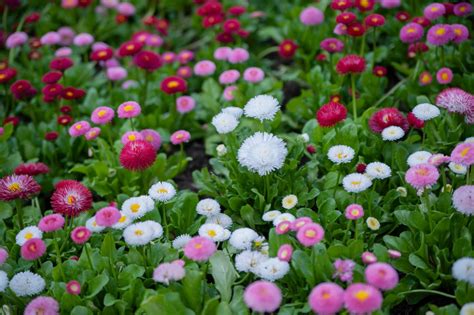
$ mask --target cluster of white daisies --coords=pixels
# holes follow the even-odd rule
[[[407,160],[407,164],[411,167],[421,164],[429,164],[430,158],[435,155],[427,151],[416,151],[408,156]],[[458,175],[462,175],[466,174],[468,169],[465,165],[459,164],[452,161],[448,163],[448,168],[454,173]],[[467,142],[471,141],[471,139],[466,139],[466,143]]]
[[[32,296],[36,295],[40,293],[45,289],[46,283],[44,279],[40,275],[33,273],[29,271],[20,272],[16,274],[9,280],[6,272],[1,270],[0,271],[0,292],[4,292],[8,286],[13,291],[17,297],[21,297]]]

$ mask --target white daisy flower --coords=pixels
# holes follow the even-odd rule
[[[133,221],[131,218],[122,212],[121,213],[121,217],[118,221],[118,222],[113,225],[112,228],[117,229],[123,229],[131,224]]]
[[[438,107],[434,105],[427,103],[423,103],[415,106],[412,111],[415,117],[421,120],[426,121],[437,117],[440,115],[440,111]]]
[[[372,217],[368,217],[366,221],[367,226],[372,230],[375,231],[379,229],[380,227],[380,223],[376,218]]]
[[[92,232],[98,233],[102,231],[106,228],[105,226],[101,226],[97,224],[95,217],[94,215],[93,217],[89,218],[86,222],[85,226]]]
[[[474,137],[469,137],[465,139],[464,142],[469,143],[474,143]]]
[[[459,175],[463,175],[467,173],[467,167],[463,165],[452,162],[451,161],[448,165],[448,166],[452,172]]]
[[[178,236],[173,240],[172,245],[174,249],[180,249],[184,247],[191,238],[191,236],[187,234],[183,234]]]
[[[381,179],[389,178],[391,175],[391,169],[387,164],[380,162],[372,162],[367,165],[365,170],[366,174],[372,178]]]
[[[224,113],[229,114],[233,116],[237,119],[238,119],[242,116],[243,112],[243,109],[238,107],[230,106],[231,107],[226,107],[222,109],[222,113]]]
[[[227,153],[227,149],[225,145],[223,144],[219,144],[218,146],[217,144],[216,150],[217,154],[219,157],[223,156]]]
[[[474,313],[474,302],[470,302],[472,303],[467,303],[463,305],[460,311],[460,315],[473,315]]]
[[[406,197],[407,195],[407,189],[405,187],[399,186],[399,188],[398,186],[396,190],[400,195],[402,197]]]
[[[216,128],[216,129],[219,134],[226,134],[232,132],[238,125],[239,121],[233,115],[225,113],[220,113],[213,117],[211,124]]]
[[[36,226],[27,226],[17,233],[16,238],[16,244],[20,246],[21,246],[27,241],[32,238],[37,238],[42,239],[42,235],[43,235],[42,231]]]
[[[0,270],[0,292],[4,292],[5,290],[8,286],[9,282],[7,274],[5,271]]]
[[[131,246],[139,246],[148,244],[152,240],[155,233],[151,226],[142,222],[140,222],[131,225],[124,229],[123,234],[124,239],[127,244]]]
[[[252,246],[253,241],[259,237],[257,233],[253,230],[249,228],[240,228],[232,232],[232,233],[229,240],[230,245],[231,245],[235,248],[241,250],[250,249]]]
[[[266,222],[270,222],[272,221],[281,214],[281,212],[277,210],[272,210],[263,214],[262,219],[262,220]]]
[[[297,204],[298,203],[298,199],[296,195],[291,194],[286,196],[282,199],[282,207],[286,209],[290,209],[294,208]]]
[[[333,163],[337,164],[350,163],[354,157],[355,153],[355,152],[351,147],[344,145],[337,145],[330,148],[327,154],[327,156]]]
[[[196,206],[196,210],[198,214],[206,216],[210,216],[217,215],[221,210],[219,203],[215,200],[211,198],[205,198],[207,199],[200,200]]]
[[[407,164],[411,167],[412,167],[419,164],[427,164],[429,159],[432,155],[433,154],[427,151],[417,151],[408,156],[407,160]]]
[[[154,201],[150,196],[146,195],[143,195],[138,198],[141,198],[146,207],[146,211],[148,212],[154,210],[155,206],[155,202]]]
[[[310,138],[308,134],[306,133],[302,133],[300,136],[305,143],[309,142]]]
[[[33,273],[29,271],[24,271],[26,272],[21,272],[14,275],[10,281],[9,286],[10,288],[18,297],[31,296],[35,295],[43,291],[46,285],[45,281],[40,275]]]
[[[291,222],[295,220],[296,219],[295,216],[290,213],[283,213],[279,215],[278,215],[272,222],[274,226],[276,226],[280,223],[284,221],[288,221]]]
[[[237,271],[242,272],[249,272],[256,273],[257,269],[260,264],[268,259],[268,257],[260,252],[256,251],[246,250],[235,256],[235,267]]]
[[[211,223],[207,223],[202,225],[199,229],[198,234],[203,237],[206,237],[216,242],[220,242],[224,240],[225,233],[223,227],[217,224]]]
[[[148,190],[148,195],[155,200],[159,201],[164,202],[171,200],[176,194],[176,190],[173,185],[168,182],[158,182],[150,187],[149,192]]]
[[[354,173],[347,175],[343,178],[342,183],[344,188],[347,192],[354,193],[358,193],[364,191],[369,188],[372,184],[372,181],[365,175],[357,173]]]
[[[128,199],[123,203],[121,210],[124,214],[132,219],[132,220],[137,219],[143,217],[146,213],[150,211],[149,209],[149,205],[147,205],[145,199],[141,197],[132,197]]]
[[[231,226],[233,222],[230,216],[227,215],[223,213],[218,213],[218,214],[210,216],[207,218],[206,223],[212,223],[221,225],[225,229],[230,227]]]
[[[289,271],[290,267],[288,262],[279,260],[278,258],[274,257],[275,258],[270,258],[262,262],[258,265],[256,274],[261,278],[270,281],[275,281],[280,279],[284,277]]]
[[[403,129],[401,127],[397,126],[390,126],[382,130],[384,131],[381,133],[383,141],[395,141],[400,139],[404,137],[405,133]]]
[[[252,172],[257,173],[261,176],[266,175],[276,170],[280,169],[283,165],[288,152],[285,142],[281,139],[271,134],[263,132],[257,132],[245,140],[239,149],[238,154],[238,160],[240,165]]]
[[[244,112],[245,116],[258,119],[262,121],[266,119],[273,120],[277,112],[279,111],[280,107],[279,103],[277,99],[269,95],[259,95],[254,97],[248,101],[244,108]]]
[[[152,239],[156,239],[161,237],[163,234],[163,229],[161,224],[157,222],[150,220],[148,220],[141,223],[148,225],[151,229],[152,229],[153,233]]]
[[[227,229],[224,229],[224,234],[223,238],[224,240],[228,240],[229,239],[231,235],[231,231]]]
[[[464,257],[459,259],[455,262],[454,263],[452,267],[452,274],[455,279],[468,282],[470,285],[474,285],[474,258],[468,257]]]
[[[268,244],[264,236],[259,236],[254,240],[253,241],[253,246],[256,248],[260,249]]]

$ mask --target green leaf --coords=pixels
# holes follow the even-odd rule
[[[88,282],[88,288],[87,292],[88,292],[87,298],[91,298],[97,295],[105,286],[109,281],[109,277],[105,274],[100,274]]]
[[[88,307],[78,305],[73,308],[71,312],[71,315],[86,315],[93,314],[92,311],[87,308]]]
[[[231,261],[228,255],[221,251],[217,251],[209,260],[211,265],[212,270],[211,273],[214,279],[216,288],[221,295],[221,300],[225,302],[230,302],[232,294],[232,286],[235,281],[237,274]]]
[[[413,253],[409,255],[409,263],[418,268],[425,269],[431,268],[420,258],[420,257]]]
[[[183,286],[181,292],[182,298],[188,306],[192,308],[195,312],[199,314],[201,310],[202,306],[203,298],[203,273],[197,270],[187,270],[185,278],[182,281]]]
[[[173,315],[171,314],[180,315],[194,315],[195,313],[191,310],[185,307],[178,293],[174,292],[170,292],[165,294],[158,294],[150,297],[144,300],[141,305],[140,309],[146,313],[144,314],[155,315]]]

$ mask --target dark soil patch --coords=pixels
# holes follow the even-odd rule
[[[205,167],[209,166],[208,157],[205,153],[205,149],[203,141],[192,141],[189,145],[185,146],[186,155],[192,158],[192,159],[188,164],[185,170],[180,174],[174,178],[174,180],[180,189],[189,189],[196,192],[198,191],[193,182],[192,174],[195,170],[199,170]]]

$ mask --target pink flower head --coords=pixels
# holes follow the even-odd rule
[[[433,79],[431,74],[427,71],[423,71],[420,75],[418,79],[419,83],[421,86],[425,86],[431,84]]]
[[[390,248],[387,252],[390,258],[395,259],[397,259],[401,257],[401,253],[399,251],[391,249]]]
[[[311,308],[315,313],[320,314],[335,314],[339,312],[342,308],[344,303],[344,290],[337,284],[328,282],[321,283],[313,288],[308,298],[308,302]]]
[[[293,221],[292,222],[292,230],[294,231],[298,231],[300,228],[309,223],[313,223],[312,219],[308,217],[302,217],[298,218]]]
[[[443,16],[446,12],[446,10],[443,4],[439,3],[432,3],[425,7],[425,8],[423,12],[424,17],[425,17],[431,21],[439,18]]]
[[[57,31],[57,32],[60,36],[60,40],[59,44],[66,46],[66,45],[70,45],[74,42],[73,41],[75,35],[75,31],[70,27],[60,27]]]
[[[299,242],[303,245],[307,247],[313,246],[313,245],[318,243],[323,239],[324,235],[324,230],[319,224],[315,223],[307,223],[300,228],[297,233],[297,238]]]
[[[454,33],[450,25],[446,24],[436,24],[429,29],[427,35],[427,42],[433,45],[438,46],[447,44],[450,40],[454,39]]]
[[[5,249],[0,247],[0,266],[3,265],[8,258],[9,256],[8,251]]]
[[[5,46],[10,49],[16,47],[20,46],[26,43],[28,39],[28,35],[24,32],[15,32],[8,36],[7,40],[6,38]]]
[[[69,129],[69,133],[71,137],[78,137],[83,135],[88,131],[89,131],[91,127],[89,123],[86,121],[79,121],[72,125]]]
[[[176,75],[182,78],[187,79],[185,78],[189,78],[192,76],[193,72],[192,68],[188,66],[182,66],[178,68],[176,72]]]
[[[162,55],[162,60],[165,64],[169,64],[174,62],[176,58],[176,54],[172,52],[164,52]]]
[[[114,66],[112,67],[108,67],[106,71],[106,75],[109,80],[112,81],[118,81],[122,80],[126,78],[128,73],[126,69],[122,67],[118,66]],[[112,61],[114,60],[112,59],[111,59]]]
[[[381,262],[379,262],[368,265],[365,271],[365,278],[368,284],[372,285],[382,290],[389,290],[394,288],[398,284],[399,278],[397,273],[393,267],[389,264]]]
[[[376,310],[380,309],[383,299],[381,292],[373,286],[361,283],[354,283],[349,286],[346,290],[344,294],[344,300],[345,306],[350,313],[360,314],[371,313]]]
[[[121,217],[121,213],[120,212],[117,208],[113,207],[104,207],[97,212],[95,216],[96,223],[100,226],[109,227],[117,223]]]
[[[347,25],[341,23],[337,23],[333,31],[334,34],[339,35],[346,35],[347,33]]]
[[[51,214],[43,217],[39,222],[38,227],[41,231],[46,232],[51,232],[59,230],[63,228],[65,221],[64,217],[60,214]]]
[[[466,2],[462,2],[454,5],[453,11],[456,16],[467,16],[471,14],[472,12],[472,6],[470,3]]]
[[[66,291],[68,294],[75,295],[79,295],[81,292],[81,285],[78,281],[74,280],[70,280],[66,285]]]
[[[377,262],[377,257],[372,253],[367,251],[362,253],[361,258],[363,263],[369,265],[367,264],[371,264]]]
[[[94,127],[87,131],[84,136],[88,142],[89,141],[96,139],[100,134],[101,132],[101,129],[97,127]]]
[[[244,72],[243,77],[245,81],[253,83],[257,83],[263,80],[265,76],[265,75],[264,71],[260,68],[256,67],[248,67]]]
[[[235,82],[239,79],[240,75],[239,71],[234,69],[230,69],[232,70],[227,70],[221,73],[221,74],[219,77],[219,82],[222,84],[231,84]]]
[[[333,278],[338,278],[342,281],[345,282],[352,282],[353,274],[353,270],[355,266],[355,262],[349,259],[342,260],[344,259],[337,259],[334,263],[333,265],[336,270],[334,274],[333,273]]]
[[[144,140],[150,143],[156,151],[158,151],[161,145],[161,137],[159,133],[154,130],[150,129],[147,129],[140,131],[140,133]]]
[[[191,260],[201,262],[206,261],[216,252],[217,248],[214,242],[208,238],[199,236],[197,236],[192,238],[188,241],[184,247],[184,255]]]
[[[450,160],[455,163],[463,165],[467,167],[468,167],[474,164],[474,143],[468,142],[464,142],[459,144],[458,144],[452,152],[451,154],[451,158]]]
[[[128,131],[121,137],[121,141],[124,145],[130,142],[136,141],[139,140],[144,140],[142,135],[140,132],[134,131]]]
[[[91,116],[91,120],[93,123],[101,125],[109,123],[114,117],[115,113],[113,109],[109,107],[105,106],[99,106],[101,107],[97,107],[92,113]]]
[[[132,101],[128,101],[123,103],[118,107],[118,117],[121,118],[132,118],[137,116],[141,114],[141,109],[140,105],[136,102]]]
[[[60,43],[61,39],[61,37],[59,33],[52,31],[45,34],[41,37],[40,41],[42,45],[55,45]]]
[[[469,216],[474,214],[474,185],[465,185],[456,189],[453,194],[452,199],[454,208],[458,211],[464,214]]]
[[[409,168],[405,175],[405,180],[412,186],[416,189],[421,190],[426,189],[424,188],[429,188],[436,183],[439,177],[439,173],[436,167],[429,164],[419,164]]]
[[[40,314],[49,315],[59,315],[59,304],[54,298],[45,296],[40,296],[31,300],[26,307],[24,311],[24,315],[36,315]]]
[[[380,3],[382,8],[389,9],[399,7],[401,4],[401,0],[381,0]]]
[[[305,8],[300,14],[299,18],[302,24],[309,26],[317,25],[321,24],[324,20],[324,15],[322,11],[314,7],[309,7]]]
[[[83,244],[88,241],[92,234],[90,230],[83,226],[79,226],[79,227],[74,228],[71,233],[71,238],[75,244]]]
[[[195,64],[194,69],[194,73],[198,76],[207,76],[211,75],[215,72],[216,68],[216,66],[213,61],[207,60],[202,60]]]
[[[352,204],[348,206],[347,206],[345,210],[345,217],[350,220],[356,220],[364,216],[364,211],[362,206],[358,204]]]
[[[234,91],[237,90],[237,86],[233,85],[229,85],[231,86],[228,86],[224,89],[223,94],[224,99],[228,101],[232,101],[235,98]]]
[[[194,54],[192,51],[188,50],[184,50],[180,52],[179,53],[177,57],[179,63],[182,64],[186,64],[193,60],[194,58]]]
[[[74,45],[79,46],[87,46],[91,45],[94,41],[94,37],[91,34],[87,33],[81,33],[75,36],[73,41]]]
[[[31,238],[26,241],[21,247],[21,255],[23,259],[30,261],[35,260],[41,257],[46,251],[46,246],[43,240],[39,238]]]
[[[469,36],[469,31],[467,27],[462,24],[452,24],[451,27],[453,31],[454,35],[454,38],[451,40],[455,43],[458,44],[468,40]]]
[[[242,63],[248,60],[249,58],[249,54],[247,50],[243,48],[235,48],[231,50],[228,55],[228,61],[233,64]]]
[[[327,38],[322,41],[321,40],[320,47],[321,49],[325,50],[330,53],[341,52],[344,48],[344,43],[340,40],[336,38]]]
[[[445,108],[450,112],[453,112],[463,114],[467,112],[472,111],[472,105],[474,102],[474,96],[459,88],[446,88],[437,95],[436,100],[436,105],[440,107]]]
[[[227,60],[232,50],[231,48],[227,47],[218,47],[214,52],[214,58],[217,60]]]
[[[436,75],[436,80],[437,78],[438,83],[443,84],[450,84],[453,78],[453,73],[451,69],[446,67],[443,68],[439,69]]]
[[[62,8],[67,9],[72,9],[77,7],[78,5],[78,0],[62,0],[61,3]]]
[[[115,7],[118,13],[124,16],[133,16],[135,13],[135,8],[133,4],[127,2],[124,2],[120,3]]]
[[[191,137],[190,133],[185,130],[178,130],[171,135],[170,139],[171,143],[175,145],[183,143],[187,143],[190,139]]]
[[[276,227],[276,233],[282,235],[280,234],[285,234],[289,232],[291,228],[291,222],[289,221],[281,221]]]
[[[154,270],[153,275],[153,279],[157,282],[163,283],[168,285],[170,281],[179,281],[185,277],[184,260],[176,260],[170,263],[162,263]]]
[[[105,50],[108,48],[111,48],[106,43],[102,42],[95,42],[92,46],[92,51]]]
[[[268,312],[273,312],[278,309],[281,303],[282,299],[281,290],[274,283],[263,280],[259,280],[254,282],[247,286],[244,292],[244,300],[247,306],[254,311],[263,313]]]
[[[133,88],[138,86],[138,82],[137,82],[133,80],[127,80],[122,83],[121,87],[126,90],[132,88]]]
[[[72,49],[68,47],[61,47],[55,51],[55,57],[67,57],[71,55],[72,53]]]
[[[424,31],[423,27],[417,23],[411,22],[402,27],[400,31],[400,38],[402,42],[407,43],[413,43],[419,40],[423,37]]]
[[[159,35],[153,34],[151,34],[146,38],[145,43],[146,45],[152,47],[159,47],[163,44],[163,40]]]
[[[194,99],[190,96],[181,96],[176,99],[176,107],[178,112],[183,114],[192,111],[195,107],[196,103]]]
[[[278,251],[277,256],[279,260],[288,262],[291,260],[293,251],[293,247],[289,244],[285,244],[281,245]]]

